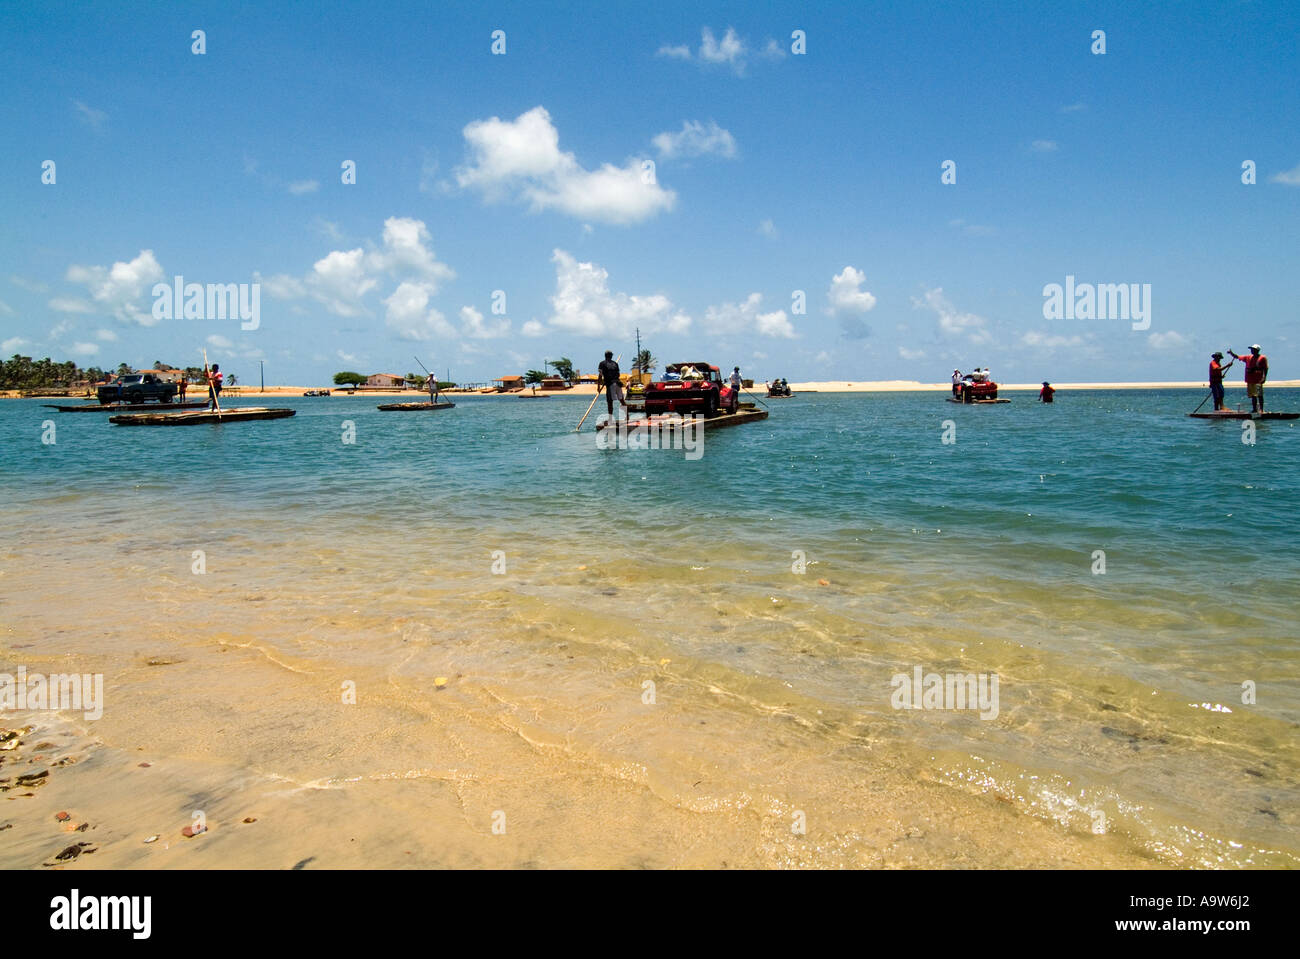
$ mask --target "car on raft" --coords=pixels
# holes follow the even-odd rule
[[[666,365],[663,378],[646,385],[644,395],[645,412],[647,416],[668,413],[689,414],[700,413],[711,418],[723,412],[733,414],[738,410],[739,393],[723,380],[718,366],[702,362],[680,362]]]
[[[990,380],[975,380],[967,379],[962,382],[959,391],[954,391],[954,399],[960,402],[967,403],[998,400],[998,384]]]
[[[135,373],[118,377],[110,383],[101,385],[97,388],[97,397],[100,404],[105,405],[117,402],[138,405],[148,400],[155,400],[161,404],[169,404],[175,401],[179,389],[175,383],[165,382],[151,373]]]

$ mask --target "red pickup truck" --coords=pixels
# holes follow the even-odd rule
[[[644,394],[646,416],[662,413],[701,413],[711,417],[722,411],[735,414],[739,400],[738,393],[724,382],[716,365],[700,362],[671,363],[665,367],[664,377],[647,385]]]

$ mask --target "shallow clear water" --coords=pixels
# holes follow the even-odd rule
[[[965,864],[954,844],[978,843],[984,865],[1049,859],[1061,835],[1078,841],[1077,861],[1209,865],[1295,865],[1300,658],[1296,651],[1300,427],[1261,422],[1248,446],[1241,425],[1186,419],[1203,394],[1178,391],[1096,391],[973,409],[942,402],[942,394],[805,394],[771,403],[770,420],[704,434],[703,457],[692,461],[680,450],[598,450],[593,432],[571,432],[588,400],[457,397],[454,411],[386,414],[360,398],[245,401],[296,407],[292,420],[165,429],[111,427],[101,414],[58,414],[31,400],[0,403],[0,519],[4,524],[1,665],[54,663],[108,674],[109,704],[96,729],[110,748],[131,732],[162,743],[179,715],[209,725],[215,710],[239,736],[175,740],[232,770],[339,784],[409,778],[436,736],[453,736],[460,777],[514,781],[552,771],[547,809],[578,807],[606,822],[606,840],[567,848],[553,835],[512,862],[710,863],[724,856],[760,864]],[[893,709],[891,676],[924,672],[998,674],[998,712]],[[368,731],[369,750],[334,746],[342,719],[320,717],[297,677],[352,678],[389,712]],[[748,829],[710,813],[761,807],[835,823],[834,842],[793,848],[784,834],[747,859],[730,838]],[[869,827],[892,800],[930,828],[919,852],[873,859],[860,851],[882,841]],[[202,671],[167,689],[140,659],[170,651]],[[664,832],[699,833],[684,861],[660,853]],[[205,659],[214,648],[258,653],[215,671]],[[1271,390],[1272,409],[1300,409],[1299,391]],[[439,862],[482,863],[471,842]],[[293,672],[281,688],[261,670],[268,661]],[[662,808],[705,817],[685,827]],[[56,443],[40,442],[45,419],[57,424]],[[646,679],[656,682],[657,704],[644,702]]]

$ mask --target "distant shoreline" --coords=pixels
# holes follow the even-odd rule
[[[794,392],[846,393],[943,392],[951,390],[951,383],[926,383],[896,380],[892,381],[827,381],[793,382],[789,385]],[[1206,382],[1150,381],[1142,382],[1052,383],[1058,391],[1085,390],[1160,389],[1209,390]],[[235,398],[301,396],[305,391],[315,389],[331,389],[331,396],[348,397],[349,393],[336,387],[268,386],[264,390],[239,387],[223,391],[223,397]],[[352,395],[366,397],[426,397],[428,392],[419,390],[365,390]],[[596,391],[594,386],[583,384],[564,391],[538,391],[536,396],[593,396]],[[444,391],[449,396],[481,396],[507,398],[533,395],[530,390],[509,394]],[[1042,382],[1027,384],[998,384],[1001,391],[1039,391]],[[1300,388],[1300,379],[1270,381],[1265,388]],[[206,399],[206,391],[199,387],[188,390],[186,402]],[[90,398],[81,394],[63,397],[34,397],[55,400],[78,401]],[[0,391],[0,399],[21,398],[18,390]],[[1244,391],[1244,383],[1234,382],[1225,385],[1229,393],[1235,390]],[[757,386],[747,392],[760,396],[767,394],[765,386]]]

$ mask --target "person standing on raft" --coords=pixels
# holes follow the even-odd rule
[[[219,371],[219,364],[213,363],[210,369],[206,374],[209,389],[210,409],[214,411],[217,410],[219,402],[219,395],[221,391],[223,382],[223,374]]]
[[[960,398],[963,386],[963,375],[959,369],[954,369],[951,379],[952,385],[952,393],[954,398]]]
[[[1040,401],[1044,403],[1053,403],[1055,390],[1048,381],[1043,381],[1039,396]]]
[[[1268,375],[1268,361],[1266,356],[1261,353],[1261,348],[1259,344],[1254,344],[1250,347],[1251,357],[1241,357],[1230,349],[1226,352],[1235,359],[1243,361],[1245,369],[1244,378],[1246,384],[1247,394],[1251,399],[1253,412],[1265,412],[1263,387]]]
[[[1221,364],[1224,354],[1216,351],[1212,354],[1212,358],[1209,367],[1209,384],[1214,403],[1213,409],[1218,412],[1224,409],[1224,402],[1225,392],[1223,380],[1223,374],[1234,365],[1230,361],[1225,367]]]
[[[431,404],[436,404],[438,401],[438,382],[435,375],[430,373],[426,384],[429,391]]]
[[[605,359],[598,365],[598,375],[606,390],[607,406],[610,421],[615,419],[613,404],[616,398],[624,409],[628,406],[623,395],[619,365],[613,358],[612,350],[606,350]]]

